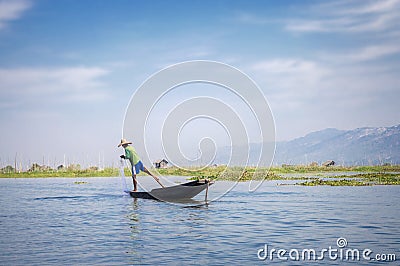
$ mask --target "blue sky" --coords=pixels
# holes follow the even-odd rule
[[[115,163],[120,150],[115,148],[122,134],[122,123],[129,98],[147,77],[169,65],[188,60],[213,60],[230,64],[248,74],[260,87],[268,100],[275,118],[277,140],[287,140],[329,127],[345,129],[367,126],[387,126],[399,124],[400,68],[400,0],[361,1],[104,1],[0,0],[0,121],[1,125],[0,146],[0,166],[14,162],[15,155],[25,166],[33,162],[56,164],[63,163],[64,153],[70,162],[79,162],[84,165],[97,164],[99,157],[107,164]]]

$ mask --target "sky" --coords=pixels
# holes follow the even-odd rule
[[[275,120],[276,141],[290,140],[314,131],[327,128],[350,129],[367,126],[380,127],[400,124],[400,44],[400,0],[360,1],[145,1],[120,0],[116,1],[32,0],[0,0],[0,167],[14,163],[15,159],[25,168],[34,162],[54,166],[65,163],[79,163],[83,166],[116,164],[121,150],[116,147],[121,138],[125,111],[134,92],[150,76],[170,65],[192,60],[211,60],[228,64],[244,72],[257,83],[267,99]],[[206,93],[209,89],[195,86],[189,91],[169,95],[170,103],[185,95]],[[192,130],[185,128],[182,140],[190,154],[190,138],[199,126],[194,123]],[[219,95],[229,102],[231,96],[221,91]],[[161,106],[159,112],[167,112]]]

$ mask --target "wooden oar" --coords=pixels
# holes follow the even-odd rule
[[[152,175],[151,175],[160,185],[162,188],[166,188],[165,187],[160,181],[158,178]]]

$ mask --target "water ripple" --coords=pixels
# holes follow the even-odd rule
[[[180,265],[234,265],[243,264],[248,265],[281,263],[279,260],[263,262],[257,259],[257,250],[267,244],[272,248],[313,248],[317,249],[335,247],[337,238],[342,236],[347,239],[349,247],[387,252],[400,249],[400,224],[399,217],[400,187],[347,188],[282,186],[263,185],[258,192],[248,193],[245,184],[236,188],[221,199],[208,205],[173,205],[152,200],[132,199],[119,190],[120,185],[115,178],[94,178],[85,186],[68,186],[70,180],[54,179],[29,180],[0,180],[0,223],[2,230],[0,242],[0,264],[5,265],[72,265],[157,265],[161,264]],[[338,265],[338,261],[325,260],[323,264]],[[30,188],[23,194],[19,193],[25,186]],[[292,261],[288,265],[301,265],[305,264]],[[361,261],[356,265],[369,263]]]

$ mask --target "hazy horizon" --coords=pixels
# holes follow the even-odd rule
[[[49,166],[55,169],[61,165],[65,166],[74,165],[80,165],[83,169],[88,168],[93,166],[98,167],[101,169],[109,167],[119,167],[119,163],[118,159],[115,159],[107,161],[104,152],[99,152],[95,158],[89,156],[89,154],[85,154],[82,156],[78,156],[70,157],[66,154],[62,155],[61,158],[53,155],[43,155],[41,160],[32,160],[28,158],[21,159],[17,154],[12,157],[4,158],[0,158],[0,168],[10,165],[10,166],[14,167],[14,163],[17,162],[17,169],[21,168],[20,164],[22,164],[22,170],[27,170],[35,163],[40,165]],[[307,134],[289,140],[285,140],[277,141],[277,143],[289,142],[306,136],[309,134],[318,132],[323,131],[328,129],[332,129],[344,131],[350,131],[359,129],[364,128],[381,128],[379,127],[361,127],[359,128],[349,129],[349,130],[333,128],[327,128],[315,131],[309,132]],[[166,158],[161,155],[153,158],[153,161]],[[216,148],[221,149],[228,148],[231,146],[219,146]],[[253,143],[249,143],[249,145],[257,145],[261,142],[255,142]],[[274,160],[272,165],[281,165]],[[400,123],[399,123],[388,127],[400,126]],[[191,156],[196,156],[197,149]],[[120,153],[123,154],[122,148]],[[154,165],[149,165],[150,168]],[[206,165],[204,164],[198,164],[201,165]],[[183,165],[186,166],[191,166],[189,165]],[[17,160],[15,161],[15,157]]]

